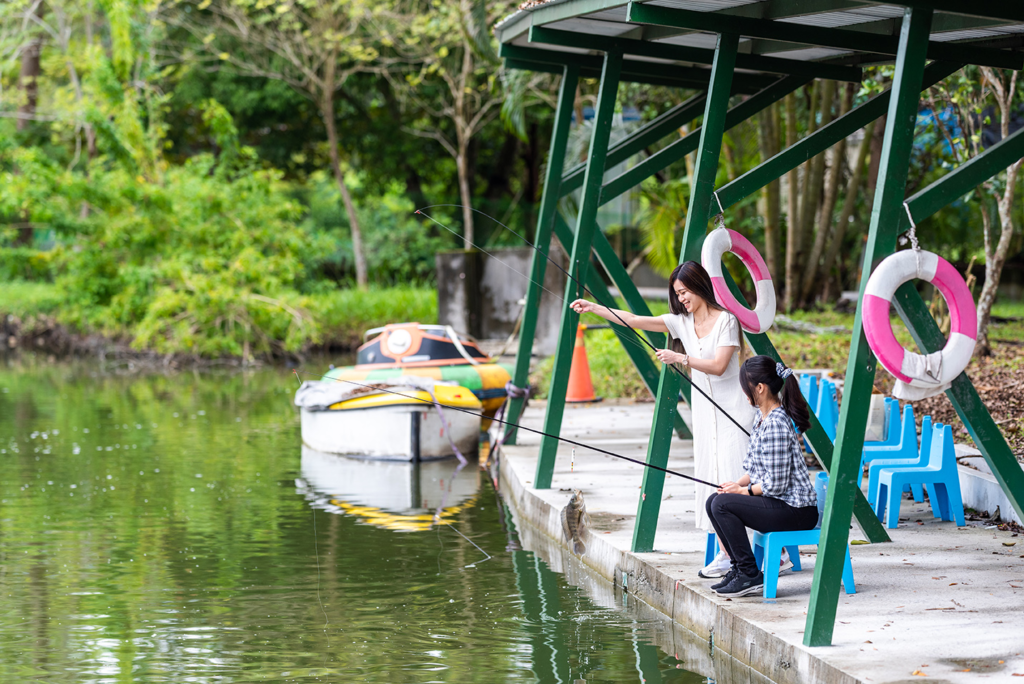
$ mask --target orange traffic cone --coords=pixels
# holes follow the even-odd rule
[[[567,388],[566,399],[568,403],[600,402],[601,398],[595,396],[589,364],[584,343],[584,333],[587,325],[579,324],[577,330]]]

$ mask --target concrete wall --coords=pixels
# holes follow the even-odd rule
[[[511,334],[522,310],[521,300],[525,297],[529,282],[530,266],[535,251],[529,247],[492,250],[491,255],[473,251],[442,252],[436,255],[439,322],[481,339],[507,338]],[[549,355],[554,353],[566,276],[549,262],[545,274],[534,346],[534,354]],[[565,267],[564,255],[560,249],[552,248],[550,256]]]

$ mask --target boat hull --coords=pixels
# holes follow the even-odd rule
[[[321,411],[301,410],[301,424],[302,440],[305,445],[319,452],[369,459],[404,461],[422,461],[446,458],[454,455],[453,444],[466,456],[476,453],[479,445],[481,422],[478,416],[451,410],[444,410],[446,429],[435,407],[397,404],[393,405]]]

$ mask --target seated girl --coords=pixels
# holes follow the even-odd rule
[[[706,509],[719,541],[731,559],[732,565],[724,579],[711,587],[722,596],[734,597],[763,592],[763,574],[757,566],[745,528],[764,532],[814,529],[818,516],[815,492],[808,473],[798,435],[810,427],[808,408],[792,370],[766,356],[757,356],[747,360],[740,369],[739,381],[750,403],[761,410],[752,431],[743,465],[744,475],[735,482],[724,482],[706,502]]]

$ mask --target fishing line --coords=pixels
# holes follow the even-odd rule
[[[712,487],[716,489],[720,486],[691,476],[597,447],[507,421],[496,417],[490,418],[480,413],[454,406],[442,405],[446,409],[457,411],[519,429],[561,441],[571,445],[592,450],[599,453],[628,461],[646,467]],[[435,405],[434,401],[421,398],[386,389],[377,385],[369,385],[333,377],[332,381],[343,382],[376,391],[387,393],[428,404]],[[327,376],[301,371],[303,375],[322,378]],[[297,370],[293,369],[293,373],[300,374]]]
[[[573,281],[577,284],[577,289],[582,288],[584,292],[589,294],[598,303],[605,307],[619,322],[623,326],[632,331],[641,342],[656,353],[659,351],[655,346],[635,329],[630,326],[616,313],[614,308],[603,303],[598,296],[537,246],[501,222],[481,211],[470,207],[470,210],[488,218],[523,240],[528,245],[544,255],[546,259]],[[720,406],[701,388],[673,364],[665,364],[673,370],[702,395],[716,408],[748,437],[751,433]],[[414,213],[422,215],[456,235],[455,231],[448,228],[422,211],[433,207],[454,207],[462,205],[439,204],[417,209]],[[484,250],[473,245],[492,258],[498,259]],[[550,292],[531,279],[526,279]]]
[[[323,627],[327,640],[327,647],[330,649],[329,633],[327,629],[329,623],[329,619],[321,599],[320,588],[321,574],[319,560],[317,535],[316,524],[316,507],[311,507],[313,517],[314,543],[317,571],[317,597],[321,608],[325,616],[325,623]]]

